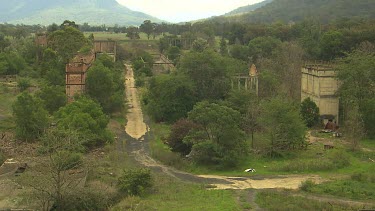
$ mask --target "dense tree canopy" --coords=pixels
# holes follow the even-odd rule
[[[146,108],[148,113],[151,117],[157,121],[173,122],[179,119],[187,116],[187,114],[193,107],[196,102],[195,91],[193,83],[190,79],[184,76],[166,75],[161,75],[159,76],[153,77],[149,83],[147,99],[147,104]]]
[[[38,94],[37,92],[37,96],[41,99],[42,99],[44,106],[49,113],[52,114],[57,111],[60,107],[63,107],[66,103],[65,87],[59,86],[51,86],[45,85],[45,87],[44,85]]]
[[[98,101],[105,111],[108,112],[110,111],[110,98],[113,94],[114,93],[112,76],[111,75],[111,71],[101,63],[97,63],[88,71],[86,81],[87,94],[94,99]]]
[[[222,99],[226,94],[230,88],[230,84],[228,66],[225,59],[218,54],[210,50],[202,52],[191,52],[183,56],[180,61],[180,68],[181,72],[187,75],[193,81],[196,88],[197,95],[199,100],[206,99]]]
[[[88,44],[88,40],[85,38],[84,34],[77,29],[73,27],[69,26],[67,26],[62,29],[53,32],[49,35],[48,39],[50,43],[50,47],[54,50],[57,51],[58,55],[65,61],[68,59],[72,58],[74,54],[75,54],[84,46]]]
[[[196,104],[190,113],[188,119],[198,125],[198,128],[191,130],[185,140],[188,143],[192,143],[193,147],[192,152],[192,157],[196,162],[206,164],[217,164],[226,167],[232,167],[238,164],[238,159],[245,155],[247,151],[246,143],[244,137],[244,133],[240,127],[240,113],[228,107],[204,101]]]
[[[28,141],[32,141],[38,138],[42,135],[44,130],[48,125],[48,112],[44,108],[42,103],[39,99],[34,97],[26,92],[22,92],[17,98],[13,105],[13,114],[15,119],[16,127],[16,137],[22,140]]]
[[[112,141],[112,137],[106,129],[109,119],[103,112],[99,104],[90,99],[86,97],[80,97],[73,102],[59,109],[55,116],[59,128],[74,130],[78,131],[82,139],[85,140],[85,146],[91,146],[108,142],[108,141]]]
[[[297,107],[291,103],[284,99],[279,97],[268,100],[262,102],[262,112],[260,118],[260,122],[266,134],[268,139],[271,143],[270,154],[273,156],[278,155],[283,152],[287,150],[299,149],[306,145],[305,139],[306,127],[301,117]]]
[[[359,110],[360,115],[363,119],[366,130],[369,136],[374,137],[375,125],[375,118],[374,114],[375,108],[374,100],[375,98],[375,90],[374,86],[375,76],[375,57],[373,51],[367,52],[356,51],[341,61],[338,67],[337,76],[341,83],[339,91],[343,103],[349,109],[357,105]]]

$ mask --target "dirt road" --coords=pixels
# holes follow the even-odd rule
[[[126,64],[127,72],[125,79],[126,91],[126,96],[130,106],[128,111],[127,118],[128,121],[126,127],[125,125],[125,130],[128,135],[135,139],[139,139],[147,133],[147,127],[143,119],[143,115],[136,87],[135,86],[135,82],[133,70],[131,66]]]
[[[130,109],[127,115],[128,124],[124,127],[127,134],[127,144],[126,149],[131,157],[139,163],[152,169],[163,172],[168,175],[186,181],[209,184],[214,189],[246,189],[250,188],[257,189],[280,188],[293,189],[297,189],[302,182],[309,179],[319,183],[323,181],[318,175],[297,175],[279,176],[265,177],[261,176],[256,178],[240,177],[233,177],[210,175],[194,175],[184,172],[179,171],[170,167],[164,165],[155,160],[149,155],[148,144],[149,139],[152,139],[152,135],[144,121],[143,115],[137,91],[134,85],[135,81],[134,78],[133,69],[127,64],[126,85],[126,94],[129,104]]]

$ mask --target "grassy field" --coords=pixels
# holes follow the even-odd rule
[[[6,130],[12,129],[15,126],[13,121],[12,114],[12,105],[16,98],[17,92],[16,88],[14,87],[9,87],[5,85],[1,84],[0,85],[0,132]]]
[[[363,209],[363,207],[358,205],[346,204],[340,203],[333,200],[327,201],[315,199],[310,199],[303,196],[296,196],[292,194],[294,193],[271,191],[262,191],[258,193],[256,199],[256,203],[262,208],[270,210],[277,210],[281,211],[286,210],[300,211],[309,210],[330,210],[335,211],[335,210],[339,211],[344,210],[356,210]],[[366,207],[369,208],[375,208],[373,207]]]
[[[95,40],[104,40],[111,39],[117,41],[130,41],[130,38],[126,37],[126,33],[120,33],[102,32],[86,32],[83,34],[87,37],[91,35],[92,33],[94,36]],[[150,39],[148,40],[147,35],[148,34],[143,33],[139,33],[141,39],[135,40],[132,41],[153,41],[158,40],[162,37],[162,35],[156,36],[154,40],[152,35],[151,37],[150,35]]]
[[[183,210],[190,211],[199,210],[241,210],[237,204],[232,191],[226,190],[207,190],[204,186],[195,184],[187,183],[159,174],[154,174],[154,186],[151,193],[142,198],[136,197],[129,197],[113,208],[113,210],[123,210],[127,209],[134,210]]]

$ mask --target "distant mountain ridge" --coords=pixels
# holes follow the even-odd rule
[[[301,21],[307,18],[312,18],[324,22],[329,22],[333,20],[337,20],[343,18],[356,18],[375,19],[375,0],[266,0],[257,4],[241,7],[226,14],[225,15],[211,18],[211,20],[215,20],[220,22],[231,21],[229,22],[260,23],[270,23],[280,21],[287,22],[296,22]]]
[[[15,0],[11,1],[7,0],[0,0],[0,22],[5,22],[19,24],[35,24],[48,25],[52,23],[61,23],[65,20],[71,20],[81,24],[86,22],[92,25],[115,25],[115,24],[128,26],[129,25],[140,25],[145,20],[150,20],[153,22],[161,22],[161,20],[141,12],[133,11],[124,6],[120,5],[116,0]]]
[[[255,10],[264,6],[269,3],[273,1],[274,0],[265,0],[263,1],[258,3],[245,6],[240,7],[232,11],[225,14],[223,15],[226,16],[230,16],[237,15],[254,11]]]

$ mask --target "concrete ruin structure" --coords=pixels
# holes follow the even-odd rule
[[[247,75],[239,74],[233,77],[231,81],[232,89],[235,88],[235,84],[234,86],[235,80],[237,84],[237,88],[240,89],[244,88],[246,90],[253,91],[258,97],[259,91],[259,83],[258,72],[256,67],[253,63],[249,69],[249,74]]]
[[[116,42],[112,40],[96,40],[92,43],[94,44],[94,49],[95,55],[96,57],[100,55],[100,54],[104,54],[104,53],[112,57],[114,62],[115,60],[116,62],[116,52],[117,54]]]
[[[339,99],[337,95],[338,86],[338,81],[336,78],[336,73],[332,64],[328,63],[324,63],[307,63],[302,67],[301,88],[301,101],[302,101],[309,97],[313,101],[314,101],[319,108],[321,118],[325,125],[329,120],[336,121],[337,125],[339,122]]]

